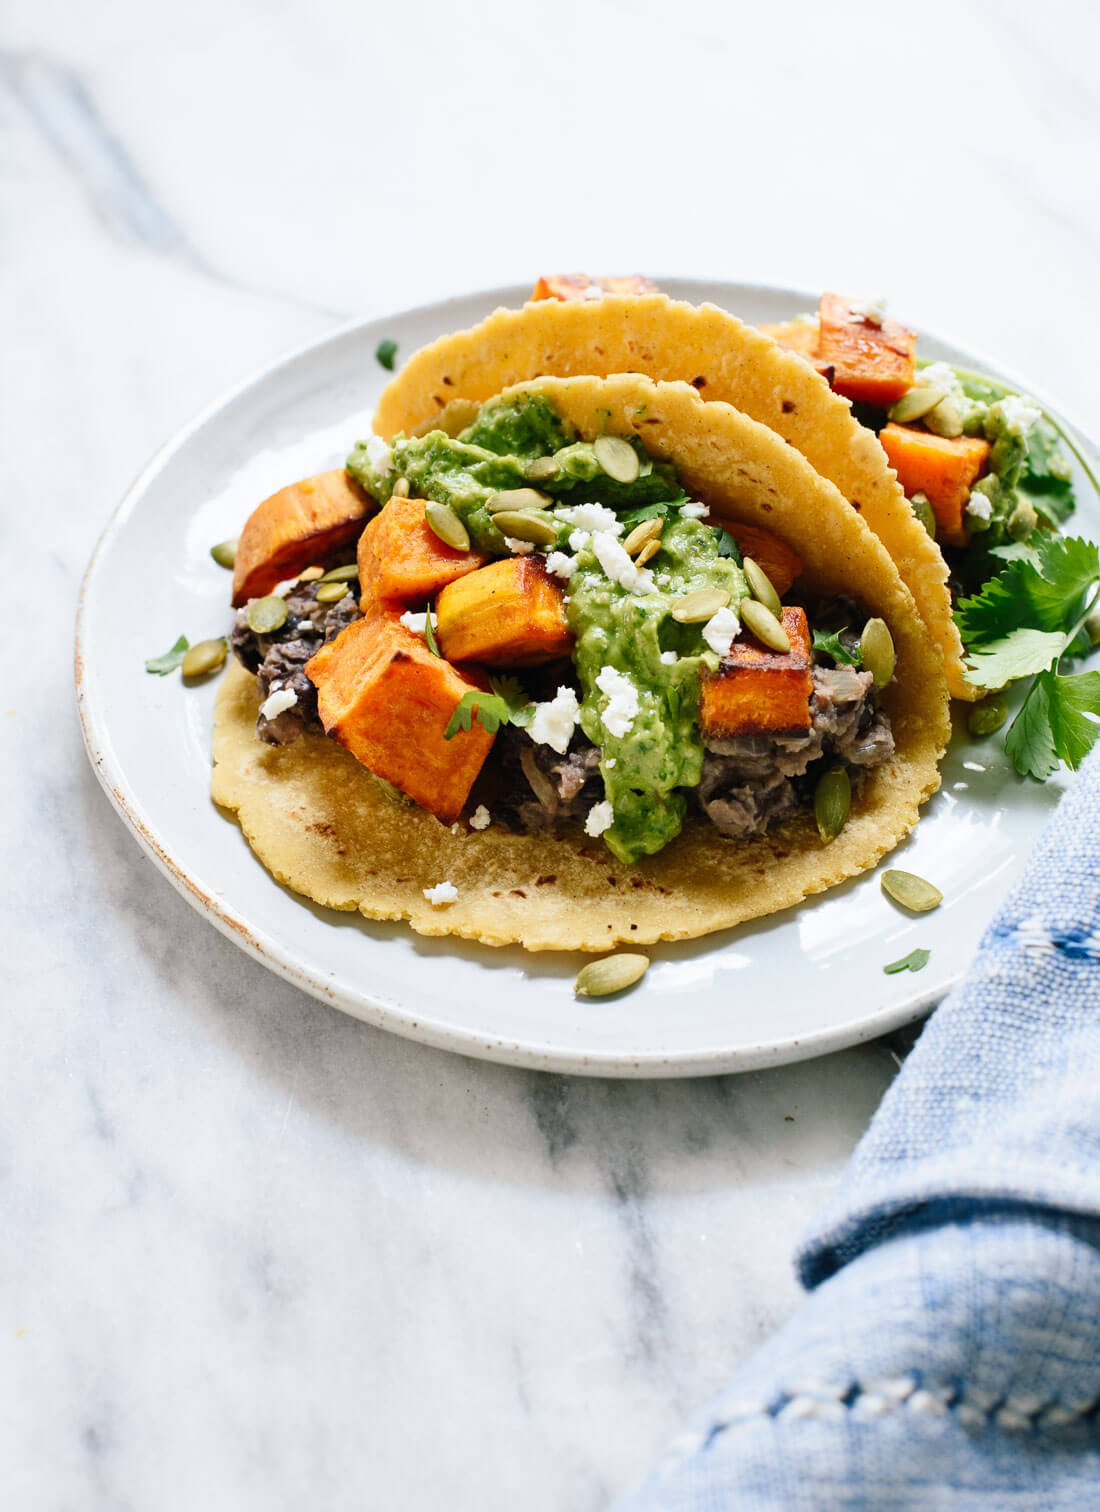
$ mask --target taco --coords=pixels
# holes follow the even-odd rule
[[[948,737],[947,695],[940,659],[886,550],[830,484],[771,430],[723,403],[704,403],[689,385],[625,376],[536,380],[493,396],[461,431],[361,443],[348,460],[351,478],[382,507],[362,529],[354,562],[295,564],[299,577],[240,607],[231,640],[239,661],[218,693],[212,796],[236,815],[253,850],[278,880],[322,905],[410,923],[418,932],[541,949],[607,950],[618,943],[690,938],[775,912],[866,870],[906,835],[939,782],[938,764]]]
[[[962,642],[953,620],[946,561],[907,498],[876,435],[855,417],[849,399],[834,391],[804,355],[782,348],[769,336],[713,305],[695,306],[654,293],[568,299],[543,297],[517,310],[500,309],[470,330],[445,336],[415,353],[382,393],[373,423],[384,438],[433,424],[443,408],[459,399],[481,403],[507,386],[542,375],[641,373],[654,380],[690,382],[704,400],[727,402],[789,441],[858,511],[887,548],[943,655],[950,690],[954,696],[972,698],[978,694],[964,679]]]

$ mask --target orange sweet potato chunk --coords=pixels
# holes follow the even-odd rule
[[[803,561],[796,551],[785,542],[767,530],[753,525],[723,521],[724,528],[734,537],[743,555],[751,557],[765,571],[779,595],[784,596],[803,569]]]
[[[308,662],[305,671],[318,689],[318,710],[325,730],[372,772],[389,781],[442,821],[451,824],[460,813],[495,739],[474,719],[468,732],[460,730],[448,741],[443,734],[458,702],[467,692],[488,687],[484,679],[463,672],[430,652],[423,639],[399,623],[399,606],[374,605],[365,617],[352,623]]]
[[[237,607],[251,598],[267,595],[277,583],[293,576],[354,541],[376,504],[342,468],[294,483],[261,502],[248,518],[239,538],[234,569],[232,603]]]
[[[563,591],[539,559],[527,555],[498,560],[447,585],[439,595],[436,606],[436,628],[443,653],[452,661],[474,661],[493,668],[533,665],[568,655],[574,642],[566,623]]]
[[[440,540],[426,523],[424,499],[392,498],[363,532],[359,542],[358,557],[363,607],[370,599],[397,600],[407,603],[422,602],[456,579],[483,566],[488,558],[480,552],[455,550]]]
[[[821,296],[819,307],[819,332],[816,355],[818,361],[833,369],[832,386],[839,393],[851,399],[885,407],[895,402],[912,384],[915,367],[916,333],[886,317],[879,326],[862,318],[853,308],[855,302],[835,293],[826,293]]]
[[[566,301],[593,297],[586,292],[595,287],[610,295],[636,295],[658,292],[657,285],[643,275],[611,276],[592,278],[584,274],[559,274],[539,277],[530,296],[531,300],[555,299]]]
[[[986,468],[990,450],[989,442],[977,437],[944,438],[926,431],[891,423],[880,430],[879,439],[906,495],[922,492],[927,496],[936,520],[937,539],[949,545],[965,546],[969,540],[964,511],[973,485]]]
[[[767,649],[746,631],[734,642],[729,656],[723,660],[717,673],[705,674],[702,681],[700,723],[704,737],[731,737],[744,735],[789,733],[807,730],[811,725],[810,702],[812,686],[810,634],[804,610],[797,607],[784,607],[781,620],[791,642],[789,652],[781,654]]]

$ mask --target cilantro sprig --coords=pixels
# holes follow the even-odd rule
[[[528,726],[534,716],[534,706],[517,679],[508,675],[490,679],[492,691],[488,693],[474,689],[464,694],[456,706],[444,730],[444,738],[450,741],[460,730],[470,732],[474,718],[488,734],[495,734],[502,725],[510,723],[520,727]]]
[[[850,649],[839,639],[848,627],[844,626],[840,632],[831,632],[817,629],[813,630],[813,651],[830,656],[837,666],[850,666],[858,668],[862,667],[862,652],[858,643]]]
[[[1060,670],[1061,659],[1080,651],[1083,625],[1097,599],[1100,586],[1100,549],[1093,543],[1037,531],[1023,549],[1000,554],[1008,559],[1005,570],[985,584],[979,593],[959,602],[955,616],[968,654],[967,680],[980,688],[996,689],[1029,676],[1033,679],[1021,707],[1006,736],[1006,750],[1018,773],[1044,781],[1063,763],[1075,771],[1100,735],[1100,672],[1065,675]]]

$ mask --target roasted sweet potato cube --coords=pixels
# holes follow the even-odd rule
[[[821,295],[819,307],[819,333],[816,354],[817,361],[833,369],[832,386],[839,393],[851,399],[885,407],[895,402],[912,384],[915,367],[916,333],[887,317],[878,325],[861,316],[857,303],[835,293]]]
[[[921,491],[927,496],[936,520],[938,540],[949,545],[964,546],[969,541],[964,512],[973,485],[986,468],[991,447],[984,439],[975,437],[944,438],[926,431],[890,423],[879,432],[879,439],[907,497]]]
[[[436,606],[436,628],[443,652],[451,661],[472,661],[494,668],[532,665],[569,655],[574,640],[566,624],[564,594],[538,557],[519,556],[499,560],[446,586],[439,595]]]
[[[391,498],[360,537],[358,557],[363,606],[372,598],[410,603],[422,602],[456,579],[483,566],[488,558],[480,552],[455,550],[439,539],[426,523],[425,500],[410,498]]]
[[[531,300],[555,299],[567,301],[594,297],[588,291],[598,289],[607,294],[618,295],[636,295],[658,292],[657,286],[643,275],[609,276],[593,278],[583,274],[561,275],[540,276],[533,289]]]
[[[474,718],[469,731],[458,730],[448,741],[443,734],[459,701],[469,690],[487,690],[487,680],[465,673],[430,652],[422,638],[399,623],[398,606],[374,605],[365,617],[352,623],[308,662],[305,671],[318,689],[318,710],[325,730],[372,772],[389,781],[446,824],[457,819],[495,739]]]
[[[738,522],[722,521],[723,526],[735,539],[743,555],[753,558],[765,571],[779,595],[784,596],[803,569],[803,561],[796,551],[781,539],[763,528]]]
[[[239,537],[234,569],[232,602],[237,607],[251,598],[268,594],[275,585],[353,543],[376,504],[342,468],[294,483],[261,502],[249,517]]]
[[[812,687],[810,634],[804,610],[788,606],[782,610],[782,621],[790,642],[790,651],[782,654],[769,650],[746,631],[736,640],[715,674],[705,674],[702,681],[700,723],[704,737],[726,738],[745,735],[790,733],[807,730],[811,725],[810,702]]]

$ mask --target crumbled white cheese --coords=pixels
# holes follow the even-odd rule
[[[534,543],[525,540],[504,536],[506,546],[513,555],[523,555],[531,553],[535,550]]]
[[[943,390],[946,393],[953,393],[961,389],[961,383],[954,369],[947,362],[934,362],[916,372],[914,379],[914,387],[931,387]]]
[[[677,663],[679,659],[678,654],[674,651],[667,651],[660,653],[659,660],[663,665],[673,665]]]
[[[610,828],[614,821],[613,807],[610,801],[605,800],[596,804],[590,809],[585,822],[585,832],[592,837],[597,837]]]
[[[371,433],[366,440],[365,447],[368,461],[374,470],[382,477],[389,475],[393,470],[392,450],[388,443],[380,436]]]
[[[446,880],[436,885],[422,890],[424,897],[435,907],[442,907],[454,902],[458,896],[458,889],[450,881]]]
[[[601,721],[610,735],[621,738],[629,733],[639,709],[638,691],[631,679],[612,666],[605,666],[597,676],[596,683],[600,690],[607,695],[608,702],[601,715]]]
[[[607,769],[612,769],[616,766],[617,760],[615,757],[605,758],[602,765]]]
[[[421,612],[405,611],[400,617],[400,623],[415,634],[424,635],[427,617],[427,612]]]
[[[1030,400],[1022,396],[1008,395],[1000,403],[1000,409],[1008,431],[1022,440],[1027,432],[1041,417],[1042,411]]]
[[[296,628],[296,633],[300,635],[304,633],[322,633],[321,628],[313,623],[311,619],[305,618],[298,621]]]
[[[605,295],[606,291],[597,282],[590,282],[583,291],[582,297],[589,300],[596,299],[602,299]]]
[[[567,686],[560,686],[553,700],[535,704],[533,717],[528,727],[529,736],[535,743],[548,745],[560,754],[566,752],[579,717],[579,706],[575,691]]]
[[[271,589],[271,596],[286,598],[296,586],[298,582],[298,577],[281,581]]]
[[[563,506],[554,511],[556,517],[573,526],[576,530],[594,533],[609,533],[615,536],[622,535],[623,526],[614,511],[603,505],[596,503],[584,503],[570,506]]]
[[[728,656],[733,642],[740,630],[740,622],[737,613],[728,606],[719,609],[703,626],[702,635],[708,647],[721,657]]]
[[[850,311],[852,316],[876,327],[881,327],[886,317],[887,302],[885,298],[880,297],[874,299],[858,302],[853,302],[850,306]]]
[[[575,553],[579,553],[588,545],[591,538],[591,531],[573,530],[568,539],[568,543],[570,547]]]
[[[630,592],[644,594],[655,593],[657,589],[651,570],[645,567],[639,568],[618,540],[608,533],[599,533],[592,538],[592,549],[608,578]]]
[[[708,506],[699,501],[692,501],[688,500],[681,508],[680,512],[682,517],[686,519],[702,519],[709,514]]]
[[[479,805],[474,811],[470,818],[469,822],[472,829],[480,831],[488,828],[491,823],[491,814],[485,805]]]
[[[265,719],[272,720],[288,709],[296,705],[298,701],[297,694],[291,689],[281,688],[270,694],[261,706],[259,712]]]
[[[990,521],[992,513],[992,502],[985,493],[974,491],[970,496],[966,505],[965,513],[973,518],[985,521]]]
[[[569,580],[578,566],[576,558],[560,551],[553,551],[546,557],[546,567],[549,572],[564,580]]]

